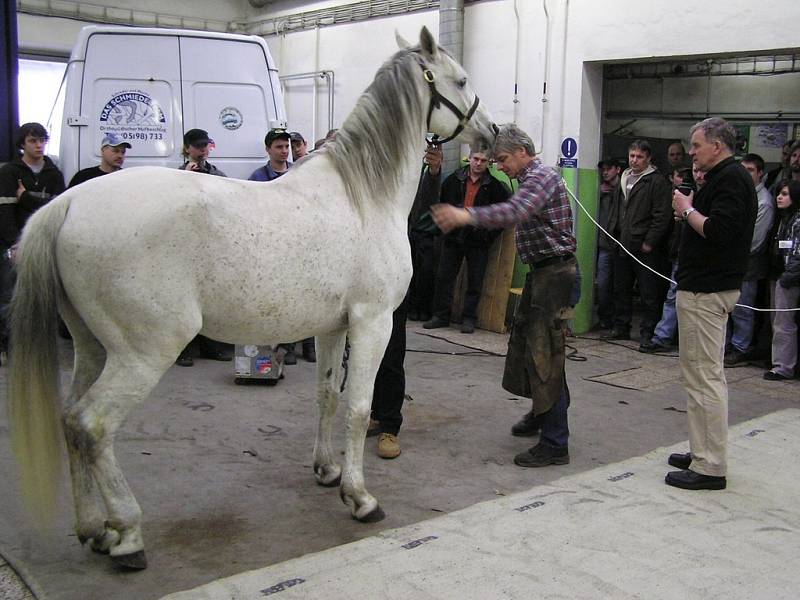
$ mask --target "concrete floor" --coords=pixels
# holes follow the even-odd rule
[[[800,538],[800,506],[794,501],[800,493],[800,465],[794,460],[800,429],[800,409],[788,409],[736,425],[729,432],[730,459],[729,485],[725,493],[686,491],[664,486],[665,455],[682,449],[682,444],[567,477],[520,492],[352,543],[227,578],[183,592],[166,596],[161,600],[252,600],[279,593],[281,599],[317,600],[434,598],[438,600],[561,598],[572,600],[796,600],[800,576],[786,565],[796,563]]]
[[[570,340],[580,360],[569,360],[566,371],[572,392],[570,465],[533,470],[514,467],[511,457],[532,443],[509,435],[508,428],[528,407],[528,401],[508,396],[499,386],[504,359],[488,355],[452,355],[465,349],[428,336],[414,324],[408,325],[407,388],[409,396],[401,438],[403,454],[392,462],[374,456],[375,440],[368,440],[364,466],[367,485],[388,515],[380,524],[353,522],[335,490],[316,486],[310,465],[315,423],[313,366],[300,361],[275,388],[233,385],[232,364],[198,361],[193,369],[172,367],[146,403],[132,412],[117,440],[117,453],[145,514],[144,533],[150,567],[144,573],[119,573],[106,558],[81,547],[71,529],[71,509],[67,487],[54,529],[46,535],[33,534],[16,497],[5,416],[0,423],[0,476],[6,484],[0,490],[0,553],[50,598],[91,600],[115,597],[153,599],[248,570],[272,565],[519,492],[682,442],[687,438],[684,404],[676,356],[649,356],[636,352],[636,342],[610,343],[588,338]],[[730,391],[730,420],[733,424],[799,405],[800,382],[765,382],[760,368],[727,369]],[[454,330],[437,330],[436,334],[502,354],[506,337],[482,332],[467,337]],[[341,427],[337,427],[333,440],[341,448]]]

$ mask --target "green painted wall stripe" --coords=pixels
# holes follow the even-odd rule
[[[585,213],[579,206],[575,206],[577,249],[577,256],[581,271],[581,300],[577,306],[573,323],[573,329],[575,333],[585,333],[591,328],[592,324],[594,300],[594,282],[596,262],[597,228]],[[582,204],[592,217],[596,219],[598,207],[598,191],[599,179],[597,169],[591,169],[581,168],[577,169],[578,191],[576,195]]]

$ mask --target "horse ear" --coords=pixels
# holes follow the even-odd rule
[[[423,53],[432,59],[436,59],[438,52],[438,47],[431,33],[426,26],[423,26],[420,35],[420,45]]]
[[[411,44],[398,32],[400,31],[395,30],[395,35],[398,46],[401,50],[405,50],[411,47]]]

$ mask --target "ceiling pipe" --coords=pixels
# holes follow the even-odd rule
[[[441,0],[439,11],[439,45],[449,52],[459,63],[463,63],[464,19],[464,0]],[[461,149],[459,144],[445,144],[442,169],[444,173],[449,173],[459,167],[461,156]]]

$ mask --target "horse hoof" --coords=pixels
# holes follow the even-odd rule
[[[353,518],[358,521],[364,523],[374,523],[382,521],[386,516],[385,512],[381,508],[378,504],[374,510],[364,516],[360,518],[354,515],[353,514]]]
[[[324,487],[335,487],[340,485],[341,479],[341,470],[335,467],[315,465],[314,470],[317,483]]]
[[[147,568],[147,561],[144,550],[139,551],[124,555],[112,555],[111,558],[114,563],[120,568],[130,570],[142,570]]]

